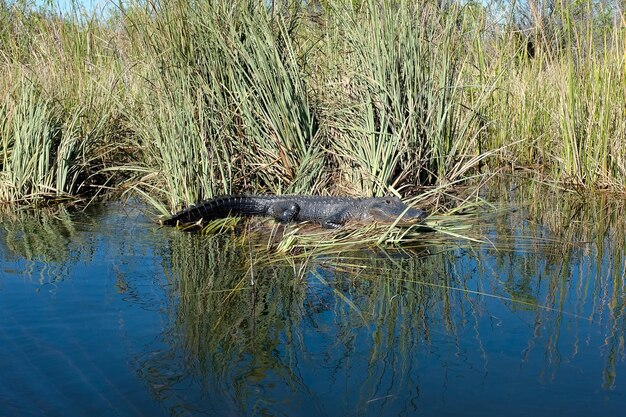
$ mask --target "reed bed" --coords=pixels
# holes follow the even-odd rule
[[[78,20],[78,16],[63,18],[48,12],[33,10],[25,3],[8,4],[0,1],[0,71],[4,74],[0,83],[0,150],[2,157],[0,167],[0,201],[4,203],[18,203],[39,204],[43,201],[73,200],[96,195],[109,187],[118,187],[121,178],[104,170],[109,166],[126,163],[127,136],[121,109],[123,86],[119,77],[121,71],[117,39],[109,37],[110,33],[96,17]]]
[[[372,1],[272,2],[245,0],[202,2],[144,0],[119,4],[100,14],[78,9],[68,13],[2,0],[0,6],[0,86],[0,202],[35,204],[48,201],[90,199],[106,190],[138,193],[161,214],[218,194],[249,192],[379,195],[414,195],[431,188],[441,190],[510,169],[577,189],[625,190],[626,92],[626,38],[623,12],[607,3],[587,2],[559,5],[550,16],[535,15],[524,24],[525,11],[503,3],[486,6],[472,3],[399,0]]]

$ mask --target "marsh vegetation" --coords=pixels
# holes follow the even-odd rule
[[[626,36],[623,4],[609,1],[544,2],[399,0],[241,0],[219,1],[147,0],[111,3],[105,12],[61,11],[24,1],[0,0],[0,305],[0,397],[7,415],[49,414],[70,415],[349,415],[533,414],[619,414],[624,408],[626,232],[624,228],[626,177]],[[227,193],[284,193],[370,195],[396,194],[435,211],[425,224],[402,229],[374,226],[329,231],[302,225],[220,219],[198,233],[155,227],[154,218],[206,198]],[[108,196],[126,203],[86,204]]]
[[[623,10],[614,2],[448,2],[402,0],[316,1],[310,2],[245,0],[202,2],[145,0],[110,4],[104,13],[77,10],[63,13],[26,2],[1,0],[0,11],[0,200],[5,203],[39,204],[51,201],[84,201],[111,192],[140,195],[162,215],[213,195],[235,192],[306,193],[375,195],[390,194],[412,195],[502,173],[533,177],[579,189],[624,191],[625,180],[626,118],[626,39]]]

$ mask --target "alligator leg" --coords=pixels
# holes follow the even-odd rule
[[[278,221],[282,223],[286,223],[291,221],[295,219],[299,212],[300,208],[298,204],[292,201],[285,200],[276,202],[271,205],[268,210],[268,214]]]
[[[336,229],[341,227],[346,221],[344,214],[344,212],[341,212],[327,217],[321,221],[321,224],[323,228],[334,228]]]

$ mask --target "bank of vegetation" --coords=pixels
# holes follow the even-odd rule
[[[23,204],[88,200],[113,191],[140,195],[163,213],[214,195],[236,192],[363,194],[414,194],[500,173],[532,177],[578,189],[626,191],[626,17],[617,0],[493,2],[414,0],[290,1],[236,0],[222,1],[144,0],[110,4],[105,13],[60,12],[21,2],[0,0],[0,160],[0,202]]]

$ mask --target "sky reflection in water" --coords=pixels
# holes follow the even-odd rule
[[[81,214],[29,215],[3,219],[0,237],[0,399],[4,415],[125,415],[262,415],[273,416],[426,415],[619,415],[626,405],[624,365],[624,233],[611,225],[623,211],[599,202],[593,207],[560,207],[545,211],[531,210],[485,217],[481,228],[492,243],[472,246],[450,240],[421,254],[360,252],[347,258],[328,256],[312,260],[304,271],[284,261],[264,268],[254,252],[256,291],[250,287],[248,246],[239,246],[227,237],[205,237],[157,227],[135,210],[112,205]]]

